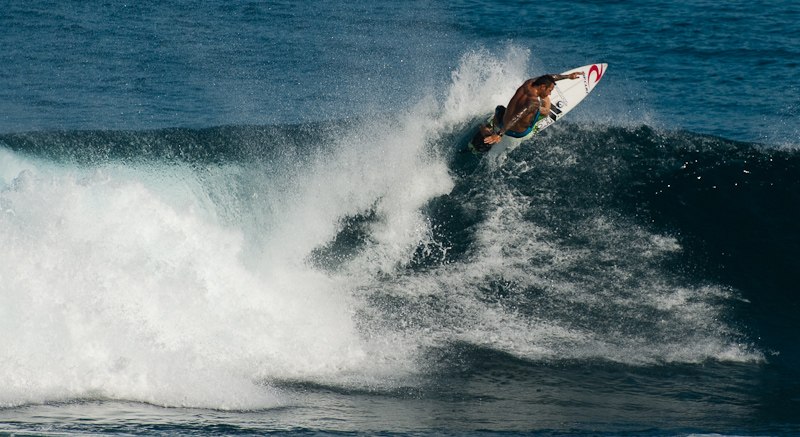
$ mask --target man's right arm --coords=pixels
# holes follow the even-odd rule
[[[509,119],[504,118],[503,127],[499,132],[484,139],[484,143],[489,144],[495,144],[501,141],[502,137],[508,129],[514,126],[526,116],[532,113],[540,107],[541,101],[538,97],[537,99],[530,99],[527,105],[515,114],[511,114]],[[508,109],[506,112],[506,116],[510,115]]]
[[[538,99],[530,99],[527,105],[515,114],[512,115],[508,122],[504,122],[503,127],[500,131],[500,135],[503,135],[510,127],[514,126],[526,116],[534,112],[540,106],[541,100],[537,98]]]

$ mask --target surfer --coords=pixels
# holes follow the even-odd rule
[[[501,141],[501,137],[505,134],[517,138],[523,137],[531,132],[534,124],[540,115],[549,116],[551,103],[549,97],[555,86],[555,82],[564,79],[577,79],[584,72],[576,72],[568,75],[555,74],[551,75],[545,75],[527,80],[517,90],[506,107],[498,106],[493,120],[488,126],[484,124],[479,129],[479,134],[483,139],[484,146],[478,151],[487,151],[492,145]],[[471,143],[477,146],[481,142],[476,139]]]

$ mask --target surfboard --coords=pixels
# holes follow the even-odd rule
[[[551,106],[551,113],[547,116],[540,116],[534,124],[531,132],[524,137],[516,138],[504,135],[499,143],[495,144],[486,154],[489,158],[496,158],[516,148],[523,142],[531,138],[560,119],[578,105],[595,87],[606,72],[608,64],[604,63],[586,65],[560,73],[565,76],[575,72],[581,72],[585,74],[576,79],[566,79],[557,81],[550,96]],[[487,122],[492,120],[494,112],[488,118]],[[469,148],[474,150],[470,144]]]

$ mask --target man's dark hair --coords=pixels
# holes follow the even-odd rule
[[[537,87],[537,86],[546,85],[548,86],[552,84],[555,84],[555,79],[550,75],[545,75],[538,77],[532,84],[532,86]]]

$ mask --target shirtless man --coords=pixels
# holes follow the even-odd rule
[[[568,75],[545,75],[525,81],[512,98],[504,112],[499,107],[491,127],[486,125],[481,126],[480,131],[484,138],[483,142],[490,146],[500,142],[502,135],[507,134],[513,137],[522,137],[530,133],[536,120],[539,115],[546,116],[550,114],[550,101],[549,97],[555,86],[555,81],[566,79],[577,79],[584,72],[578,72]]]

